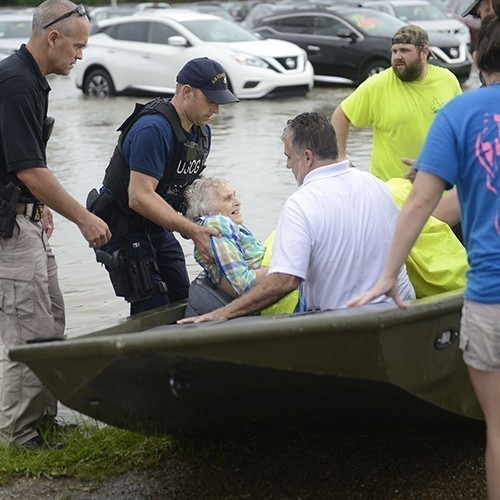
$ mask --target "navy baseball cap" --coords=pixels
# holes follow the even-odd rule
[[[193,59],[187,62],[177,75],[177,83],[186,84],[201,90],[206,97],[216,104],[225,104],[233,102],[238,102],[239,100],[228,88],[227,77],[221,65],[217,62],[206,57]]]

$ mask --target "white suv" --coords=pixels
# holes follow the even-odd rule
[[[31,12],[21,13],[15,12],[3,13],[0,10],[0,49],[4,52],[13,52],[20,48],[22,43],[26,43],[31,35],[33,14]]]
[[[240,99],[259,98],[269,96],[290,96],[306,94],[313,86],[313,69],[304,50],[292,43],[278,40],[266,40],[234,23],[218,17],[181,9],[163,9],[152,12],[140,12],[134,15],[103,21],[95,34],[91,35],[82,60],[75,66],[76,84],[86,95],[105,96],[120,94],[138,95],[142,94],[153,95],[174,94],[176,75],[184,64],[190,59],[206,56],[218,61],[226,71],[230,88]]]

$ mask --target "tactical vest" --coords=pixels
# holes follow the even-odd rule
[[[173,207],[176,211],[183,212],[185,202],[184,193],[186,188],[198,177],[204,169],[209,150],[208,126],[200,127],[194,125],[194,132],[198,138],[198,142],[190,141],[181,125],[179,117],[175,109],[171,103],[163,98],[158,98],[144,105],[136,104],[135,110],[118,129],[121,133],[112,157],[106,170],[103,183],[124,206],[128,208],[128,189],[130,177],[130,169],[123,156],[122,145],[123,140],[130,128],[141,116],[154,113],[159,113],[168,121],[172,128],[174,136],[173,156],[171,162],[165,166],[164,175],[160,180],[155,191]]]

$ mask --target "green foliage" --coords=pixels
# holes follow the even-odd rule
[[[0,448],[0,485],[16,477],[42,478],[67,477],[101,481],[111,476],[121,474],[137,468],[146,469],[156,466],[165,455],[177,450],[180,445],[175,438],[146,436],[115,428],[104,426],[92,421],[86,421],[77,426],[49,433],[44,437],[49,441],[56,441],[63,444],[63,448],[59,449],[44,448],[40,449],[31,449],[11,446]]]

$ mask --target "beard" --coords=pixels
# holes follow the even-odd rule
[[[393,69],[397,77],[402,81],[406,82],[410,82],[418,80],[422,76],[424,69],[424,63],[420,59],[415,62],[404,66],[396,66],[394,62],[391,63]]]

